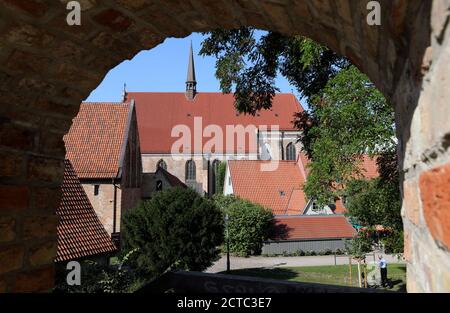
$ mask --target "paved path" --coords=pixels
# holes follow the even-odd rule
[[[335,265],[335,258],[333,254],[328,256],[314,256],[292,257],[264,257],[258,256],[246,258],[236,257],[230,257],[230,266],[232,270],[236,269],[253,268],[264,268],[287,267],[310,266],[331,265]],[[224,256],[204,272],[215,273],[227,270],[226,269],[226,256]],[[405,263],[401,260],[399,261],[396,256],[388,255],[384,255],[387,262],[390,263]],[[342,256],[336,256],[336,264],[348,264],[348,257]],[[374,261],[373,254],[369,254],[366,259],[368,263]],[[378,255],[376,252],[375,257],[378,261]]]

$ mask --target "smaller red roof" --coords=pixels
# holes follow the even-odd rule
[[[69,160],[66,160],[62,188],[62,197],[60,205],[55,212],[59,217],[59,223],[57,227],[57,255],[55,261],[58,262],[77,259],[100,254],[115,252],[117,249],[96,214],[80,182],[75,173]]]
[[[379,177],[379,175],[377,163],[377,158],[371,158],[367,155],[364,155],[362,161],[360,165],[360,167],[362,170],[362,175],[366,178],[368,179],[375,178]]]
[[[347,212],[347,209],[345,207],[341,198],[337,198],[335,202],[335,206],[333,212],[336,214],[343,214]]]
[[[302,211],[305,205],[305,197],[301,188],[304,182],[304,178],[298,166],[295,161],[278,161],[278,166],[273,170],[264,170],[264,167],[272,163],[268,161],[254,160],[241,160],[237,161],[228,161],[228,165],[231,177],[234,195],[239,197],[261,205],[272,210],[275,215],[298,214]]]
[[[344,216],[328,215],[313,216],[304,215],[300,216],[279,217],[275,219],[276,223],[276,233],[273,240],[296,240],[319,239],[328,239],[351,238],[356,234],[356,230],[351,225]]]
[[[292,191],[289,201],[286,214],[289,215],[298,215],[305,208],[307,203],[306,199],[306,195],[304,193],[302,189],[296,189]]]

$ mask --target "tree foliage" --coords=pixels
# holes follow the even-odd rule
[[[230,252],[236,255],[243,256],[247,256],[261,253],[263,241],[268,239],[273,229],[273,214],[270,210],[252,202],[231,196],[220,196],[218,195],[213,198],[217,206],[222,210],[224,214],[228,214],[229,218],[227,223],[228,233],[228,238],[230,245]]]
[[[309,176],[304,188],[306,193],[309,197],[314,198],[321,204],[328,204],[333,197],[341,196],[340,192],[349,181],[364,174],[361,167],[362,155],[367,154],[373,157],[380,154],[395,151],[394,130],[394,112],[383,96],[375,87],[364,74],[352,66],[341,71],[327,83],[320,96],[314,96],[311,100],[315,109],[316,124],[309,129],[310,143],[309,149],[312,160]]]
[[[279,72],[284,76],[307,97],[317,94],[325,85],[329,79],[338,73],[341,69],[350,66],[348,60],[305,37],[287,37],[271,31],[257,39],[255,34],[255,30],[250,28],[241,28],[234,30],[216,30],[207,34],[207,38],[203,41],[200,55],[216,56],[216,76],[219,80],[221,88],[224,93],[231,93],[234,88],[235,104],[238,111],[255,115],[258,110],[271,108],[273,96],[279,90],[275,85],[275,78]]]
[[[55,274],[55,284],[54,293],[128,293],[136,291],[145,282],[145,278],[139,277],[129,265],[129,259],[137,250],[132,250],[119,259],[118,264],[111,265],[97,262],[92,260],[86,260],[80,261],[81,269],[80,273],[81,277],[80,285],[69,286],[66,279],[68,273],[65,264],[57,264]]]
[[[304,96],[309,98],[309,110],[297,113],[295,117],[295,126],[301,130],[300,140],[304,151],[312,161],[310,170],[304,190],[308,197],[316,199],[319,204],[328,204],[336,198],[348,193],[352,203],[351,215],[362,224],[369,215],[379,224],[388,223],[395,229],[396,238],[392,238],[392,245],[398,245],[402,230],[400,214],[400,197],[398,180],[397,161],[395,154],[395,125],[393,108],[376,88],[373,83],[344,57],[305,37],[288,37],[272,32],[265,33],[258,38],[258,34],[252,28],[242,28],[237,30],[218,30],[208,33],[202,45],[201,55],[211,55],[216,57],[216,75],[221,84],[222,92],[229,93],[234,91],[236,108],[243,113],[255,114],[258,110],[270,108],[273,97],[278,90],[275,85],[275,77],[279,72]],[[379,170],[381,177],[379,181],[368,182],[363,179],[360,165],[364,154],[377,157]]]
[[[139,206],[126,214],[123,221],[123,238],[125,251],[138,248],[135,260],[135,265],[139,271],[155,275],[161,274],[169,269],[178,269],[200,271],[205,269],[219,258],[219,247],[223,240],[223,216],[211,200],[203,198],[191,189],[173,188],[155,194],[151,200],[144,202]]]

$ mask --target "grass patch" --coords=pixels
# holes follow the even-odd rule
[[[297,282],[303,282],[318,283],[334,285],[349,286],[350,284],[349,271],[349,265],[332,265],[330,266],[316,266],[294,267],[266,268],[258,268],[248,269],[232,270],[231,274],[236,275],[256,277],[275,279],[285,280]],[[393,288],[389,290],[397,291],[405,291],[406,283],[406,265],[402,264],[390,264],[388,267],[388,279],[391,281]],[[358,272],[357,265],[352,265],[352,279],[351,286],[358,287]]]

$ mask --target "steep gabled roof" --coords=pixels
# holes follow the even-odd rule
[[[210,93],[198,92],[193,101],[187,99],[185,93],[137,92],[127,92],[127,101],[135,100],[140,139],[141,153],[170,153],[173,143],[177,141],[179,137],[172,137],[172,131],[175,126],[186,125],[191,131],[191,152],[195,153],[202,152],[194,147],[194,117],[202,117],[202,128],[211,125],[217,125],[224,133],[221,147],[217,147],[216,153],[234,153],[239,152],[254,153],[258,152],[248,144],[257,142],[256,131],[250,135],[254,138],[246,139],[246,146],[238,146],[237,140],[228,150],[226,143],[226,126],[242,125],[243,126],[254,125],[256,129],[265,126],[269,129],[274,125],[278,126],[280,130],[296,130],[292,122],[295,113],[303,110],[299,102],[293,94],[276,94],[273,100],[272,110],[263,110],[254,116],[238,114],[234,106],[234,96],[230,94],[225,94],[214,92]],[[203,145],[212,138],[205,135],[203,139]]]
[[[312,216],[305,215],[301,216],[279,217],[275,218],[277,232],[273,239],[274,240],[295,240],[318,239],[352,238],[356,234],[356,230],[351,225],[344,216],[338,215],[330,215]]]
[[[74,171],[70,161],[66,160],[65,163],[64,177],[62,185],[62,197],[60,205],[55,212],[59,217],[59,223],[57,227],[57,251],[56,262],[71,260],[106,253],[114,252],[117,250],[95,212],[81,184]]]
[[[79,178],[115,178],[120,172],[122,155],[124,152],[126,139],[130,126],[130,119],[133,105],[129,103],[105,103],[82,103],[78,115],[74,118],[73,123],[69,131],[64,137],[66,148],[66,158],[70,160]]]
[[[272,171],[264,171],[261,167],[265,164],[270,164],[266,161],[241,160],[239,161],[228,161],[228,165],[230,172],[233,189],[234,194],[239,197],[261,205],[270,209],[275,215],[296,214],[300,214],[306,203],[303,192],[301,189],[304,179],[302,174],[295,161],[279,161],[276,169]]]
[[[178,187],[187,188],[186,184],[182,182],[179,178],[175,176],[166,170],[160,167],[159,167],[157,171],[157,172],[160,171],[164,176],[168,182],[171,186],[172,187]]]

